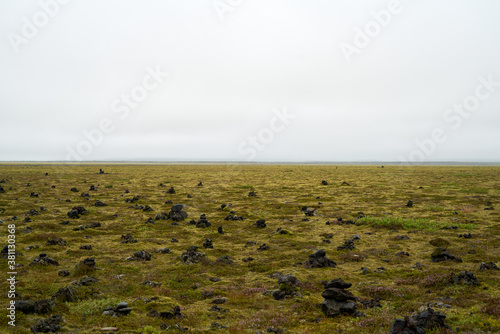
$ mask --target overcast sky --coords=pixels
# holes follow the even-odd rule
[[[496,0],[343,1],[329,0],[71,0],[51,0],[31,1],[5,0],[0,2],[0,160],[76,160],[316,161],[500,161],[500,2]]]

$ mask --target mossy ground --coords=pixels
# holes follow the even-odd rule
[[[93,275],[100,281],[85,290],[81,302],[57,304],[53,312],[64,317],[63,333],[94,333],[104,326],[118,326],[122,333],[160,332],[161,319],[145,316],[149,310],[166,311],[179,304],[184,318],[164,321],[169,324],[178,323],[194,332],[254,333],[272,327],[286,328],[289,333],[387,333],[394,318],[407,316],[424,305],[444,300],[451,308],[440,308],[454,332],[466,333],[500,332],[500,277],[498,271],[479,271],[479,263],[500,260],[500,167],[446,166],[418,166],[236,165],[87,164],[75,165],[27,164],[5,164],[0,167],[0,179],[5,179],[5,193],[0,194],[0,216],[4,222],[2,235],[7,236],[7,224],[16,223],[17,249],[25,255],[16,260],[25,266],[19,268],[17,290],[24,298],[45,299],[82,275],[75,275],[75,265],[84,258],[94,256],[98,269]],[[362,298],[381,297],[383,308],[362,310],[366,316],[362,318],[340,317],[332,319],[324,317],[317,304],[321,302],[322,281],[339,277],[354,284],[350,291]],[[277,279],[270,276],[277,271],[296,275],[302,283],[300,291],[304,298],[278,301],[261,294],[264,289],[277,289]],[[175,227],[168,221],[157,221],[155,226],[144,222],[157,213],[171,210],[167,200],[187,205],[188,220]],[[446,248],[464,261],[432,263],[430,257],[435,248],[429,241],[439,238],[449,241]],[[337,262],[337,268],[307,269],[297,263],[306,261],[316,249],[325,249],[328,258]],[[482,283],[478,288],[447,283],[447,275],[463,270],[474,272]],[[29,327],[41,316],[17,313],[16,329],[7,329],[7,317],[0,317],[0,327],[15,333],[30,333]],[[131,315],[119,318],[103,317],[101,308],[118,301],[127,301],[133,309]],[[176,258],[191,245],[198,245],[207,255],[206,261],[187,266]],[[61,264],[57,267],[28,267],[29,262],[40,253],[46,253]],[[229,312],[209,312],[211,298],[203,298],[210,293],[229,298],[221,307]],[[354,234],[362,236],[354,251],[337,251],[337,247]],[[149,262],[125,261],[136,250],[146,250],[153,255]],[[72,207],[80,204],[90,211],[79,219],[69,219],[66,214]],[[186,223],[191,219],[197,220],[203,212],[213,225],[205,230]],[[329,220],[357,220],[360,211],[368,217],[354,225],[324,224]],[[25,212],[44,206],[47,210],[25,222]],[[66,246],[46,245],[48,237],[61,237],[67,242]],[[77,226],[100,221],[101,228],[72,231]],[[300,210],[304,206],[317,208],[318,216],[306,217]],[[223,221],[231,210],[247,219],[243,221]],[[214,262],[221,255],[229,255],[235,262],[231,266]],[[122,244],[120,236],[130,232],[138,243]],[[143,212],[129,207],[135,204],[151,206],[155,212]],[[214,249],[202,249],[204,238],[213,239]],[[266,219],[267,228],[260,229],[253,226],[257,219]],[[213,321],[229,327],[225,330],[209,329]],[[146,304],[137,297],[160,297],[157,301]],[[160,287],[142,286],[144,280],[160,282]],[[136,195],[142,196],[137,203],[131,204],[123,201]],[[155,253],[154,249],[170,247],[172,254]],[[68,269],[72,274],[66,277],[57,276],[60,269]],[[222,203],[232,203],[231,209],[217,210]],[[91,206],[97,199],[109,205],[104,207]],[[256,251],[263,242],[270,246],[270,250]],[[472,233],[472,239],[458,238],[460,233]],[[460,226],[456,231],[439,228],[448,225]],[[411,269],[417,261],[424,265],[424,269]],[[172,195],[164,193],[172,185],[177,193]],[[6,280],[1,282],[2,296],[7,290]],[[80,245],[92,244],[92,250],[81,250]],[[217,234],[218,225],[223,225],[225,235]],[[495,210],[484,210],[486,202],[490,202]],[[408,235],[410,240],[397,240],[397,235]],[[367,275],[362,275],[361,266],[371,269]],[[80,196],[82,191],[91,194],[88,200]],[[33,227],[33,233],[23,233],[27,226]],[[404,251],[411,255],[400,257],[394,254]],[[247,241],[255,241],[257,245],[245,247]],[[281,227],[289,234],[274,233]],[[380,273],[374,271],[381,266],[388,270]],[[253,189],[258,197],[246,196]],[[413,207],[406,207],[407,200],[413,200]],[[322,242],[331,233],[331,243]],[[69,225],[60,225],[63,220],[71,220]],[[243,262],[246,257],[253,257],[255,261]],[[26,250],[29,245],[40,246],[36,249]],[[213,277],[220,277],[220,282],[209,281]],[[30,197],[31,192],[40,193],[39,197]],[[80,192],[70,192],[71,187],[77,187]],[[97,174],[100,167],[108,174]],[[98,191],[88,191],[94,184]],[[1,261],[6,273],[6,259]],[[19,218],[15,221],[7,221],[14,216]],[[320,185],[326,179],[330,185]],[[124,274],[120,280],[112,278]]]

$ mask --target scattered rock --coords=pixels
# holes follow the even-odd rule
[[[220,234],[224,234],[223,228],[221,224],[218,228],[218,233]]]
[[[342,314],[357,316],[362,316],[363,314],[359,311],[357,311],[357,306],[355,302],[356,298],[351,292],[347,290],[352,284],[344,282],[341,278],[330,281],[324,283],[325,291],[321,294],[324,300],[321,304],[322,312],[328,317],[333,317]]]
[[[326,258],[326,254],[324,250],[319,250],[313,254],[309,255],[309,259],[308,260],[305,264],[306,268],[313,268],[332,267],[336,267],[336,263],[330,259]]]
[[[102,314],[102,315],[109,316],[117,316],[117,317],[121,316],[125,316],[131,313],[132,309],[128,307],[128,303],[124,302],[120,302],[114,309],[113,307],[109,307],[105,308]]]
[[[431,258],[433,262],[438,262],[450,260],[454,260],[459,262],[463,262],[462,261],[461,259],[456,257],[450,253],[444,248],[443,247],[439,247],[431,254]]]
[[[323,180],[321,183],[321,185],[328,185],[329,183],[327,181]]]
[[[73,218],[77,219],[81,217],[79,216],[82,215],[88,212],[84,207],[80,206],[76,206],[72,208],[67,214],[69,218]]]
[[[197,251],[198,247],[196,246],[190,246],[185,253],[184,251],[179,258],[185,264],[189,265],[195,263],[197,263],[205,257],[205,254]]]
[[[256,221],[255,226],[258,228],[264,228],[266,227],[266,223],[264,222],[267,222],[263,219],[260,219]]]
[[[179,306],[175,306],[172,311],[160,312],[153,310],[150,311],[147,315],[147,316],[161,318],[166,319],[181,318],[182,316],[181,311],[180,313],[180,308]]]
[[[42,320],[42,319],[37,320],[35,324],[31,327],[31,331],[36,334],[37,333],[46,333],[53,332],[53,333],[57,332],[61,329],[61,325],[60,325],[63,321],[62,317],[59,315],[54,315],[50,317]]]
[[[459,234],[458,238],[459,237],[460,238],[464,237],[462,238],[472,238],[472,237],[471,233],[468,233],[464,234]]]
[[[33,260],[29,265],[29,266],[38,265],[46,266],[49,265],[54,265],[58,266],[59,265],[58,261],[55,260],[49,257],[44,253],[42,253],[34,259]]]
[[[24,214],[27,216],[35,216],[40,214],[40,212],[38,210],[34,209],[30,209],[29,211]]]
[[[218,258],[217,258],[216,262],[218,263],[227,264],[233,264],[234,262],[228,255],[224,255],[222,256]]]
[[[500,268],[493,262],[486,262],[488,263],[482,262],[479,269],[480,271],[489,270],[500,270]]]
[[[390,330],[389,334],[424,334],[428,330],[441,328],[446,329],[450,329],[444,322],[446,317],[447,316],[439,312],[435,312],[433,309],[429,308],[428,309],[420,312],[410,317],[408,316],[403,319],[398,319],[394,320]]]
[[[75,268],[79,272],[85,272],[83,273],[93,272],[96,270],[95,265],[95,259],[93,258],[86,258],[78,263]]]
[[[132,237],[133,236],[129,233],[126,234],[121,236],[121,243],[126,244],[133,243],[137,243],[138,241]]]
[[[69,274],[71,273],[67,270],[60,270],[59,272],[58,270],[58,275],[64,277],[71,275]]]
[[[220,324],[216,322],[214,322],[211,324],[211,328],[218,329],[226,329],[229,327]]]
[[[315,208],[307,207],[303,206],[301,210],[306,216],[316,216],[317,212],[317,209]]]
[[[224,220],[231,221],[243,221],[245,218],[241,216],[237,216],[234,211],[231,211],[229,215],[224,218]]]
[[[94,204],[95,207],[103,207],[108,205],[99,200],[97,200]]]
[[[300,282],[294,275],[290,274],[285,274],[279,273],[278,280],[278,290],[269,290],[264,292],[263,294],[272,296],[275,300],[282,300],[286,298],[290,298],[297,297],[301,298],[302,296],[299,291],[299,286]]]
[[[67,245],[66,241],[61,238],[51,238],[49,237],[47,241],[47,244],[48,246],[53,245],[65,246]]]
[[[353,250],[357,247],[355,247],[353,239],[347,239],[343,244],[337,247],[337,249],[338,251],[343,250]]]
[[[205,214],[201,214],[199,219],[197,223],[196,221],[196,227],[199,228],[206,228],[210,226],[211,226],[211,224],[207,219]]]
[[[144,212],[150,212],[154,211],[149,205],[145,205],[145,207],[143,209]]]
[[[211,301],[212,304],[224,304],[227,300],[227,298],[226,298],[220,297],[222,298],[216,298]]]
[[[151,254],[143,250],[138,251],[134,252],[133,257],[131,258],[132,260],[145,261],[150,261],[151,259]]]
[[[161,283],[157,282],[155,282],[148,280],[146,280],[141,283],[141,285],[143,285],[153,287],[157,287],[161,286]]]
[[[207,237],[203,243],[203,247],[206,248],[214,248],[213,245],[212,239],[208,238]]]
[[[176,193],[174,187],[169,188],[166,192],[168,194],[175,194]]]
[[[66,286],[68,287],[63,287],[58,290],[57,292],[52,295],[52,299],[62,303],[67,302],[76,302],[77,300],[75,293],[75,289],[71,286]]]
[[[269,250],[270,248],[270,246],[269,246],[264,243],[265,244],[260,245],[257,250],[260,251]]]
[[[362,306],[362,307],[366,309],[371,308],[377,308],[382,307],[381,302],[380,304],[380,300],[377,296],[377,298],[366,300],[358,300],[358,301]]]
[[[409,200],[406,205],[408,207],[412,207],[413,205],[413,201],[411,200]]]
[[[474,273],[466,271],[460,271],[457,275],[453,273],[451,275],[449,279],[449,282],[453,284],[460,284],[462,283],[467,285],[478,286],[480,285],[479,281],[477,277]]]

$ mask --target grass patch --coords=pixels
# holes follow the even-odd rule
[[[102,313],[102,312],[106,307],[115,306],[121,301],[115,298],[107,298],[105,299],[101,299],[87,300],[76,303],[66,303],[70,313],[73,314],[83,316],[97,315]]]

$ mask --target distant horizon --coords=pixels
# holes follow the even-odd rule
[[[406,165],[454,165],[458,166],[463,165],[472,166],[476,165],[481,166],[500,166],[500,161],[442,161],[409,162],[399,161],[319,161],[242,161],[220,160],[99,160],[77,161],[37,160],[16,160],[6,161],[0,160],[0,164],[11,163],[37,163],[60,164],[67,164],[71,165],[78,164],[110,163],[115,164],[124,164],[131,163],[138,164],[142,163],[147,164],[242,164],[246,165],[271,164],[294,164],[317,165]]]

